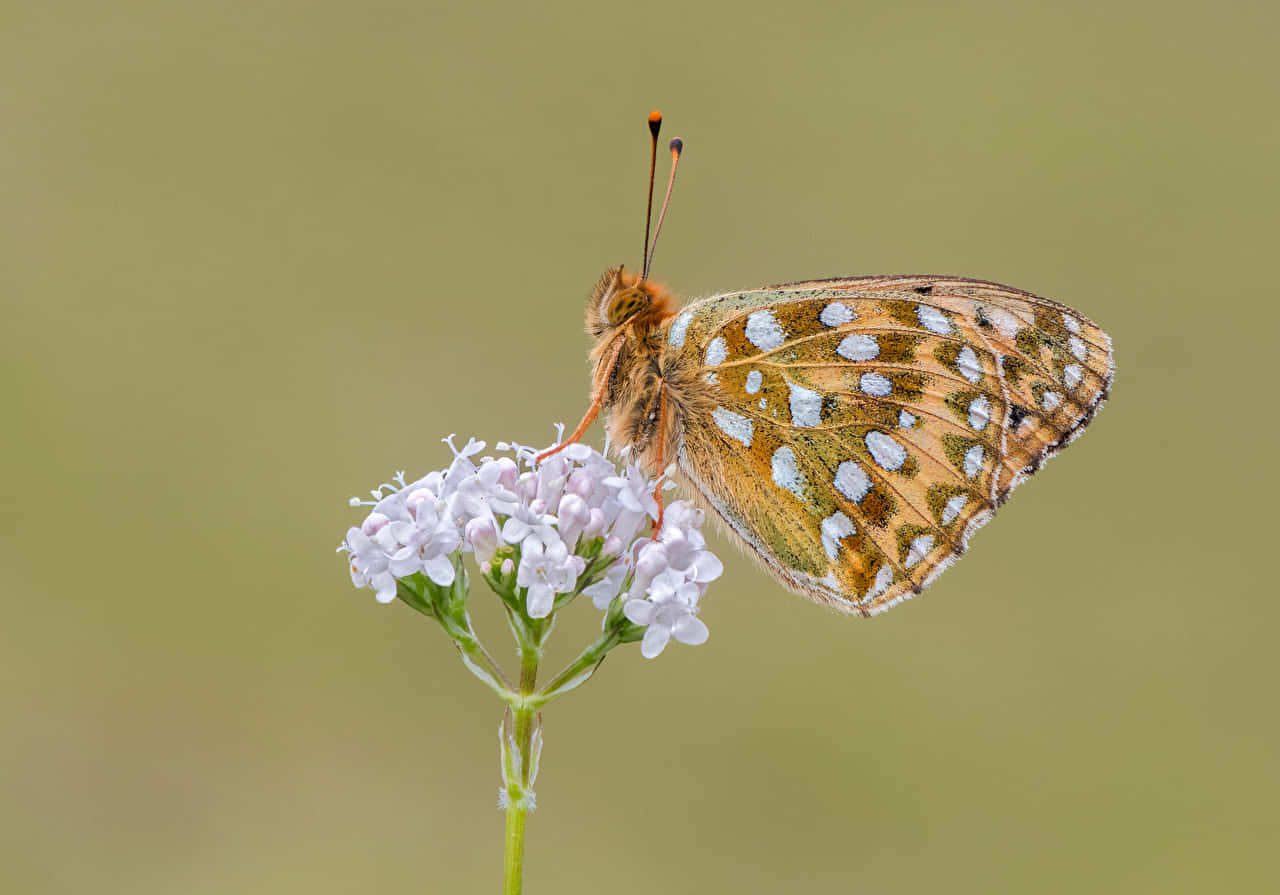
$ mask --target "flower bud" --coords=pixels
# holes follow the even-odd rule
[[[422,505],[427,504],[434,508],[436,497],[429,489],[421,488],[414,491],[408,495],[405,505],[409,512],[416,518]]]
[[[594,490],[596,484],[593,477],[586,469],[580,468],[575,470],[570,474],[567,485],[567,491],[583,498],[589,498]]]
[[[517,483],[519,493],[523,495],[526,501],[532,500],[536,497],[538,484],[536,475],[530,471],[520,475]]]
[[[565,542],[571,549],[577,544],[578,538],[591,518],[591,509],[581,497],[573,493],[568,493],[560,501],[558,516],[558,525],[561,536]]]
[[[594,538],[600,536],[603,532],[606,522],[606,518],[603,510],[597,507],[590,510],[589,519],[584,528],[583,535],[589,538]]]
[[[361,531],[367,536],[372,537],[389,522],[389,518],[384,514],[377,512],[372,512],[364,521],[361,526]]]
[[[639,550],[635,565],[635,577],[631,594],[638,594],[643,593],[653,579],[665,571],[669,565],[666,549],[660,543],[647,543]]]
[[[514,491],[519,477],[518,467],[514,461],[507,457],[502,457],[494,461],[500,469],[497,479],[497,483],[505,489],[509,491]]]
[[[495,521],[490,517],[478,517],[467,522],[464,532],[464,539],[473,547],[477,561],[486,563],[494,558],[499,542],[499,533]]]

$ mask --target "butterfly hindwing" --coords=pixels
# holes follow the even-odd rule
[[[969,537],[1020,482],[1087,424],[1105,396],[1111,375],[1110,340],[1093,323],[1067,307],[995,283],[934,277],[873,277],[800,283],[717,296],[695,302],[671,320],[665,348],[698,363],[716,401],[684,419],[679,464],[695,488],[777,575],[794,588],[847,612],[871,614],[921,590],[962,552]]]

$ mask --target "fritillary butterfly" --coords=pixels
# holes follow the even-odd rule
[[[656,472],[674,461],[680,477],[779,581],[789,588],[849,614],[873,615],[921,591],[964,552],[970,537],[1021,483],[1085,429],[1107,396],[1113,375],[1111,340],[1095,323],[1066,306],[1014,288],[980,280],[926,275],[857,277],[806,281],[712,296],[678,308],[670,294],[647,278],[652,255],[646,224],[646,263],[641,275],[613,267],[596,283],[587,310],[587,328],[596,341],[591,409],[567,444],[578,439],[603,408],[613,443],[629,447]],[[672,185],[682,143],[672,140]],[[659,114],[649,117],[655,159]]]

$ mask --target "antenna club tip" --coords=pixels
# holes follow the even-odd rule
[[[656,141],[661,126],[662,118],[661,113],[657,110],[653,110],[648,117],[648,123],[649,129],[655,141]]]
[[[670,145],[670,150],[674,153],[680,153],[683,149],[683,140],[677,137],[671,140]]]

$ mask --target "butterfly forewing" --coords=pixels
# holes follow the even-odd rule
[[[1090,321],[1065,306],[994,283],[932,277],[888,277],[816,281],[712,297],[692,304],[671,321],[666,348],[699,365],[716,403],[685,418],[679,464],[692,483],[744,541],[788,584],[848,612],[873,613],[919,591],[963,551],[969,536],[1021,481],[1085,426],[1105,396],[1111,375],[1110,339]]]

